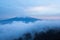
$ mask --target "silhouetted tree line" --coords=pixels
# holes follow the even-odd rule
[[[14,40],[60,40],[60,30],[51,29],[45,32],[41,32],[37,33],[39,32],[34,33],[34,35],[33,37],[31,33],[28,33],[24,34],[24,36]]]

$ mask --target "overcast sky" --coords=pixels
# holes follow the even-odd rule
[[[20,17],[23,16],[21,17],[26,16],[60,16],[60,0],[0,0],[0,19],[3,19],[13,17]]]

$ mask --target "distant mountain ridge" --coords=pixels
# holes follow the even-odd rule
[[[25,23],[27,23],[32,22],[32,23],[36,21],[41,20],[41,19],[34,18],[30,17],[17,17],[8,19],[2,20],[0,20],[0,24],[9,24],[13,22],[14,21],[21,21]]]

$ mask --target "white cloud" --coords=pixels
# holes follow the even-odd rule
[[[49,8],[41,6],[36,6],[38,7],[31,7],[26,9],[26,11],[32,12],[35,11],[39,11],[48,10]]]
[[[60,6],[54,5],[49,5],[47,6],[41,6],[29,7],[24,10],[27,12],[48,12],[48,11],[52,12],[53,10],[53,12],[57,10],[60,10],[59,7]]]
[[[23,10],[25,11],[27,15],[32,16],[59,16],[60,14],[60,5],[51,4],[51,5],[42,6],[38,6],[28,7]]]
[[[36,30],[37,32],[40,31],[45,31],[49,29],[47,28],[51,29],[50,28],[54,28],[55,26],[58,27],[60,26],[60,21],[47,21],[43,20],[45,21],[38,21],[34,23],[28,23],[28,24],[20,22],[13,22],[12,24],[0,25],[0,40],[11,40],[17,38],[18,38],[24,34],[25,33],[29,32],[33,32],[33,34]],[[53,26],[54,27],[52,27],[52,26]]]

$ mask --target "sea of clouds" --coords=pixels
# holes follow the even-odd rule
[[[44,31],[44,32],[48,30],[49,29],[60,28],[60,20],[45,20],[41,21],[37,21],[33,23],[32,22],[28,23],[19,22],[18,20],[18,22],[16,21],[12,22],[14,23],[8,24],[0,24],[0,40],[12,40],[21,36],[25,33],[30,32],[31,32],[31,33]]]

